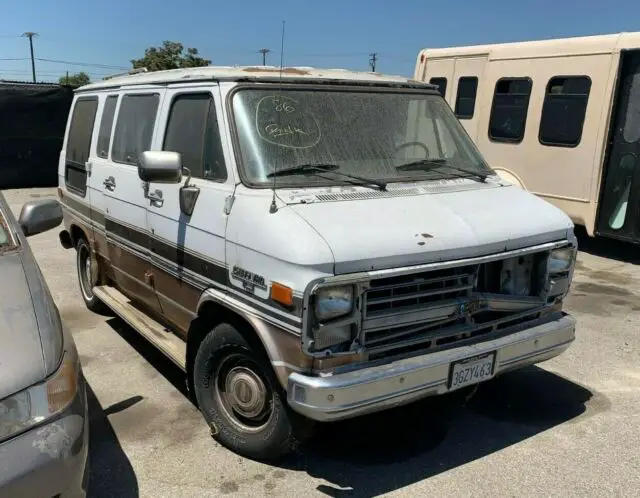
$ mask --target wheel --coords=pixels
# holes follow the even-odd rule
[[[97,261],[95,261],[93,254],[88,243],[84,238],[80,238],[77,242],[76,247],[76,253],[77,273],[81,294],[88,309],[97,313],[104,313],[107,308],[94,294],[92,289],[99,280],[99,267]]]
[[[232,325],[225,323],[217,326],[206,336],[200,345],[194,363],[194,390],[201,412],[212,429],[212,435],[219,443],[240,455],[257,460],[274,460],[291,452],[303,436],[308,436],[311,422],[292,411],[286,403],[286,396],[275,377],[268,359],[259,344],[252,344]]]

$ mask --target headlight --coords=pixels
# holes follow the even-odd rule
[[[354,294],[353,286],[342,286],[340,287],[328,287],[319,290],[315,297],[315,316],[318,321],[324,322],[351,313],[353,308]]]
[[[64,410],[74,400],[78,386],[78,366],[65,355],[62,364],[55,374],[43,383],[36,385],[10,397],[0,401],[0,441],[8,438],[44,421]]]
[[[573,265],[576,253],[575,249],[572,247],[564,247],[551,251],[548,261],[548,269],[550,273],[555,273],[569,270]]]

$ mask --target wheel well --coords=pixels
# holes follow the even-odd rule
[[[221,304],[212,301],[204,302],[198,312],[198,316],[191,322],[187,338],[186,363],[187,383],[188,391],[194,403],[196,402],[193,387],[193,368],[197,352],[200,344],[209,332],[216,326],[222,323],[228,323],[233,326],[244,336],[248,343],[258,351],[262,351],[268,359],[267,353],[260,339],[249,322],[241,316]]]
[[[70,229],[71,240],[74,246],[75,247],[78,241],[82,238],[86,240],[87,240],[87,238],[83,230],[77,225],[72,225]]]

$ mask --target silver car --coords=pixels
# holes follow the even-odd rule
[[[50,497],[85,496],[87,480],[88,421],[86,389],[77,351],[73,339],[62,323],[56,306],[25,237],[51,229],[62,222],[61,207],[55,199],[38,200],[24,205],[18,221],[13,216],[4,197],[0,191],[0,497]]]

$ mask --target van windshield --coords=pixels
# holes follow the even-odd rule
[[[247,87],[239,90],[233,95],[233,115],[239,143],[241,175],[246,184],[259,187],[272,185],[274,172],[306,165],[332,166],[328,171],[302,168],[298,173],[278,176],[277,186],[294,187],[350,184],[347,174],[387,183],[485,175],[492,173],[442,96],[414,91],[360,91],[352,89],[265,88]]]

